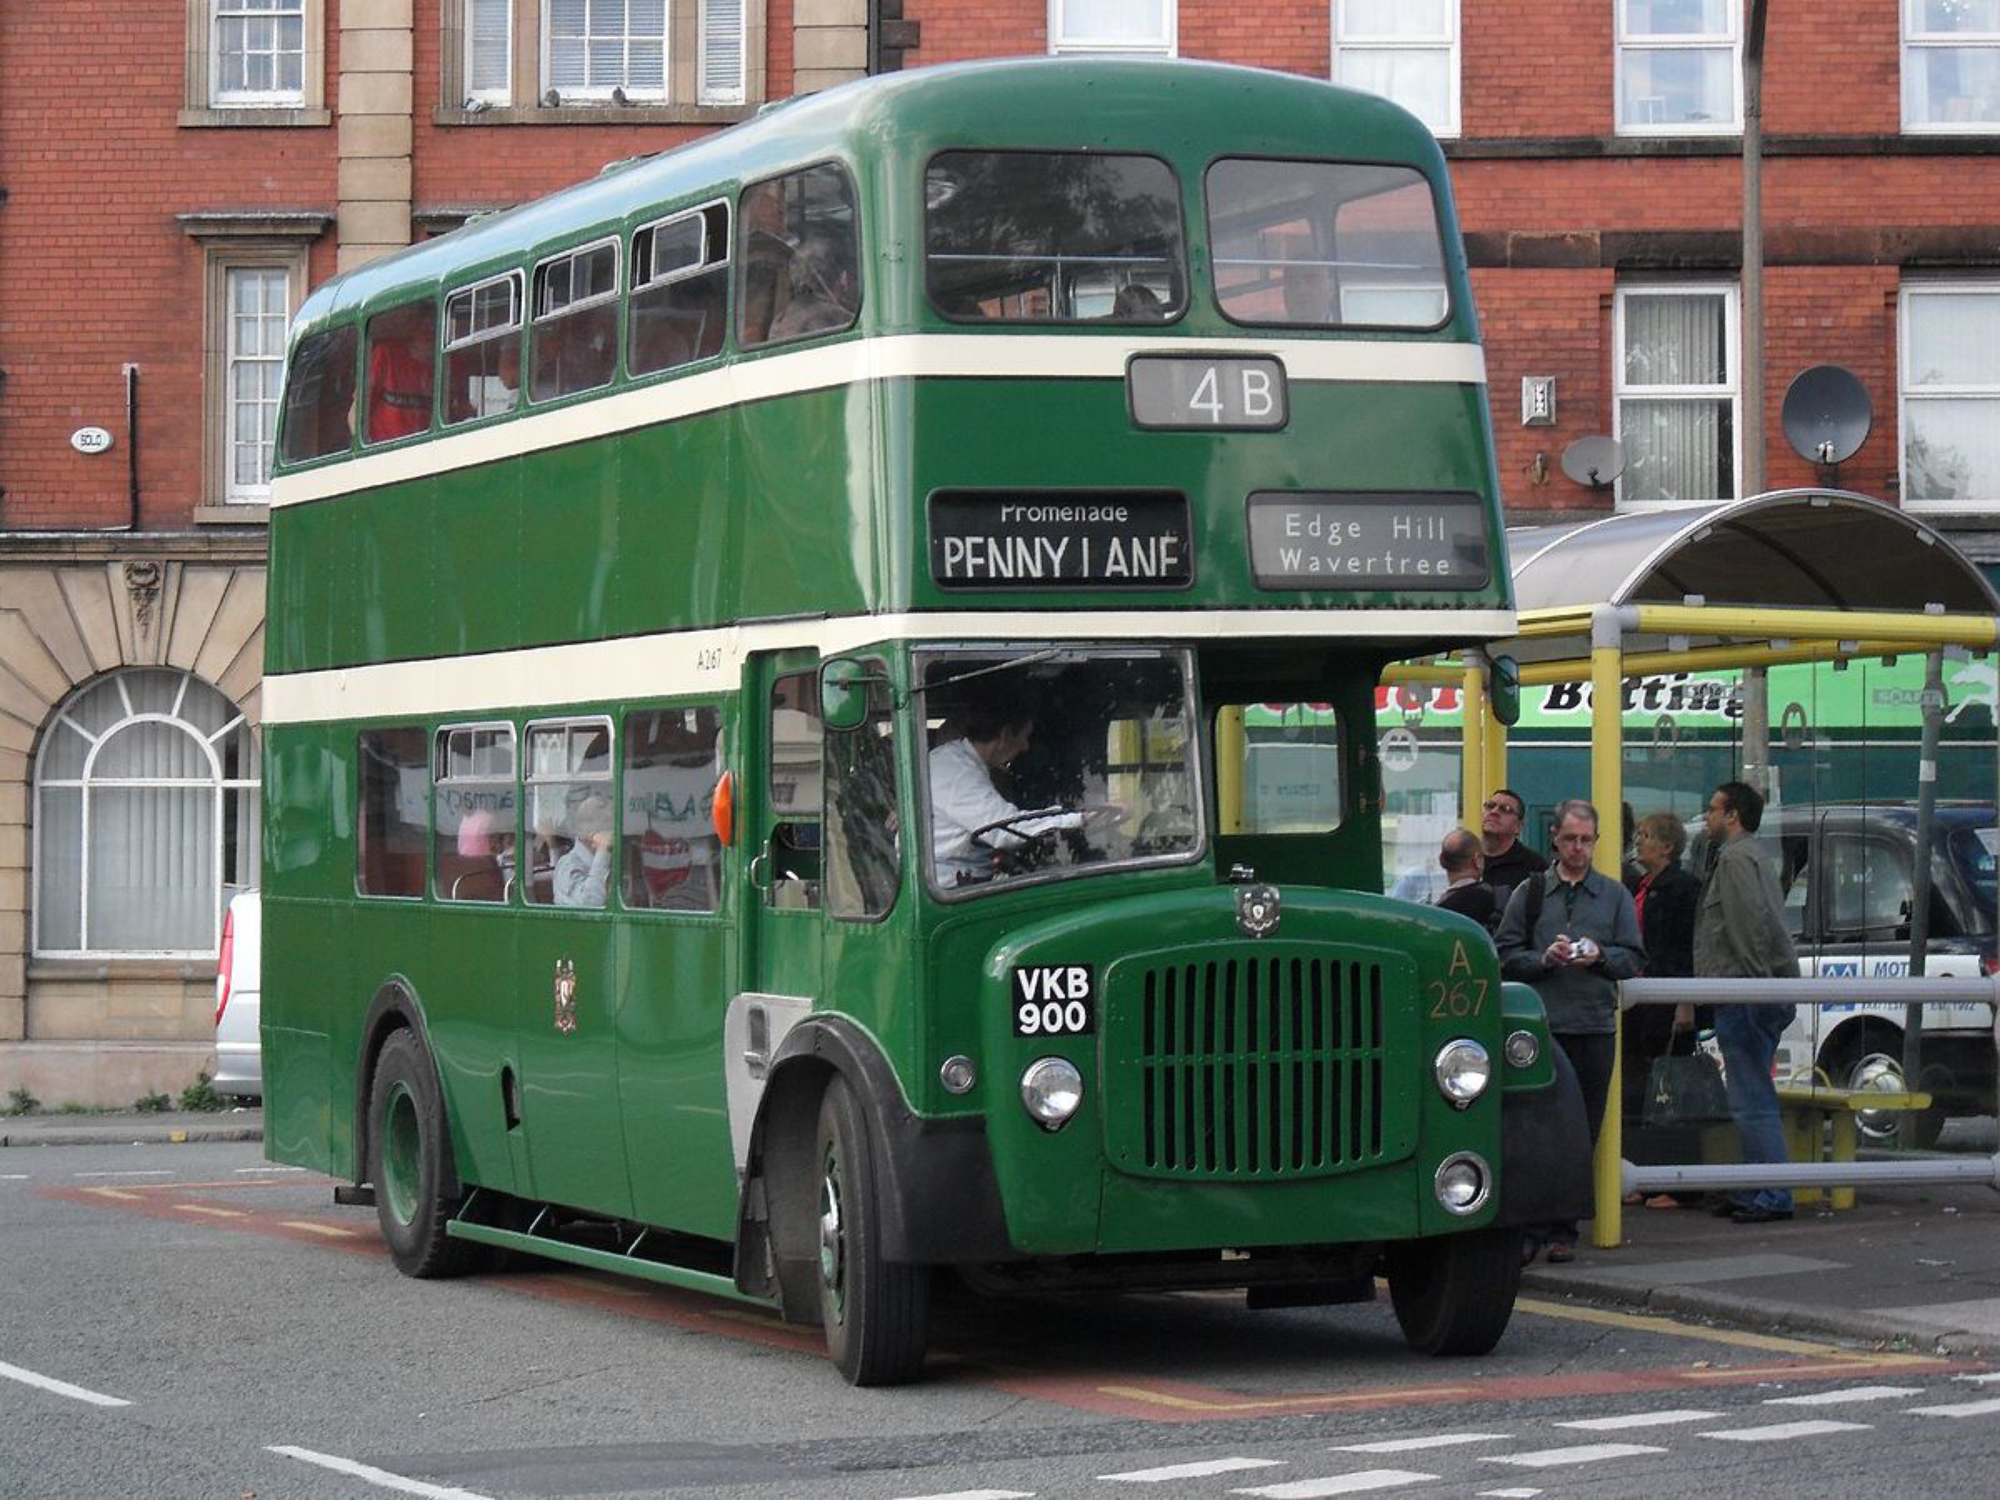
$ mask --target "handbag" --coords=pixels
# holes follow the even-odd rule
[[[1696,1050],[1691,1055],[1673,1056],[1673,1043],[1679,1034],[1678,1028],[1670,1040],[1667,1054],[1655,1059],[1651,1066],[1642,1115],[1643,1123],[1648,1126],[1676,1126],[1724,1122],[1731,1118],[1726,1091],[1718,1063],[1712,1055]]]

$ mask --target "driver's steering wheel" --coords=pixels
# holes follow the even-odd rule
[[[1062,832],[1085,832],[1116,827],[1128,817],[1127,809],[1115,804],[1082,804],[1074,808],[1055,806],[1039,809],[1024,810],[990,822],[973,829],[968,836],[971,841],[988,848],[998,849],[1006,847],[988,839],[987,835],[998,832],[1009,832],[1017,840],[1031,843],[1049,839]],[[1077,829],[1050,828],[1028,833],[1015,826],[1059,815],[1073,813],[1081,817],[1081,822]]]

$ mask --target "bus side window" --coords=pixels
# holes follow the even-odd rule
[[[720,841],[713,824],[713,802],[722,767],[719,710],[705,706],[630,713],[625,722],[621,859],[623,903],[627,909],[712,912],[719,906]]]
[[[614,238],[545,261],[535,269],[533,295],[534,316],[530,392],[532,400],[542,401],[608,385],[615,374],[617,355],[618,283],[619,244]]]
[[[450,726],[438,731],[434,749],[433,824],[435,851],[433,894],[443,900],[496,903],[509,899],[514,884],[516,839],[515,736],[511,723]]]
[[[768,899],[774,907],[817,908],[821,903],[822,727],[816,670],[783,676],[773,684],[769,730],[768,795],[774,818],[770,844],[773,877]]]
[[[370,319],[367,326],[367,419],[364,440],[370,444],[390,441],[426,431],[431,424],[435,367],[436,311],[434,303],[427,300],[403,305]]]
[[[514,410],[520,401],[520,350],[523,306],[521,273],[515,272],[451,293],[446,302],[445,335],[445,423],[453,425]]]
[[[869,684],[869,714],[862,726],[850,732],[829,731],[826,738],[825,896],[830,915],[846,920],[871,920],[886,915],[896,900],[900,879],[900,815],[897,796],[894,722],[887,682]]]
[[[844,167],[824,164],[745,187],[740,198],[739,340],[745,347],[843,330],[855,322],[860,299],[858,238],[854,188]]]
[[[285,390],[282,459],[289,464],[349,450],[352,439],[352,415],[356,385],[357,331],[350,324],[304,338],[293,353]]]
[[[615,833],[610,724],[604,718],[537,722],[527,726],[525,787],[530,837],[525,893],[530,904],[602,909],[607,903]]]
[[[356,890],[360,895],[413,898],[423,895],[428,816],[427,736],[420,727],[401,727],[360,732],[357,738],[359,805],[356,851]]]
[[[722,348],[728,265],[728,208],[718,203],[636,230],[632,245],[628,370],[634,376],[668,369],[716,355]]]

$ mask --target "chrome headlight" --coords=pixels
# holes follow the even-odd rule
[[[1490,1172],[1484,1160],[1474,1153],[1462,1152],[1447,1158],[1438,1168],[1434,1177],[1434,1192],[1441,1206],[1454,1216],[1471,1216],[1485,1207],[1491,1192]]]
[[[1083,1079],[1078,1069],[1063,1057],[1042,1057],[1028,1065],[1021,1078],[1021,1096],[1025,1109],[1039,1123],[1050,1131],[1059,1128],[1079,1109],[1083,1095]]]
[[[1490,1058],[1484,1047],[1474,1040],[1462,1038],[1447,1043],[1438,1053],[1434,1061],[1434,1074],[1439,1091],[1459,1109],[1466,1108],[1484,1092],[1491,1078],[1492,1068]]]

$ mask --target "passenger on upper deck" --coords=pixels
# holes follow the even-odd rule
[[[434,315],[428,302],[418,307],[405,307],[371,320],[368,332],[367,396],[368,406],[366,440],[374,444],[422,432],[430,426],[434,369]]]
[[[789,267],[789,299],[770,327],[770,338],[776,340],[800,337],[813,333],[843,328],[853,321],[858,307],[858,286],[849,237],[832,227],[817,226],[807,230],[794,250]]]

